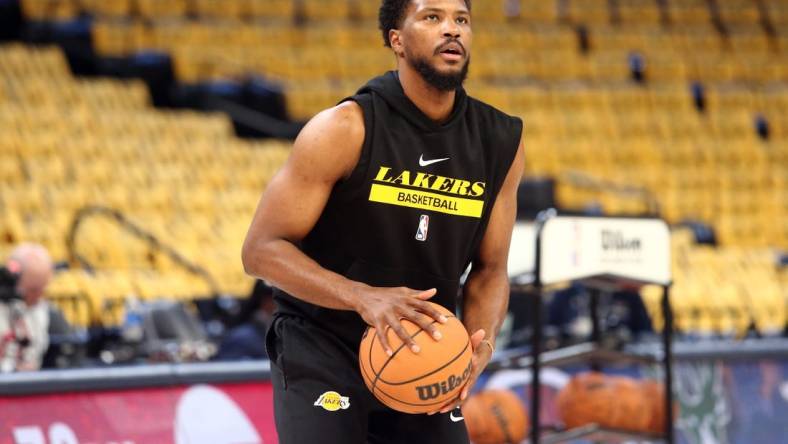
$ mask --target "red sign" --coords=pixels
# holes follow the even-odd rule
[[[273,415],[272,387],[268,382],[251,383],[189,386],[43,395],[0,398],[0,444],[206,444],[277,444]]]

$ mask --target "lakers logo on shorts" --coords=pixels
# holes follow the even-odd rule
[[[350,407],[349,397],[344,397],[334,391],[327,391],[319,396],[319,398],[315,401],[314,406],[318,406],[328,411],[336,411],[341,409],[344,410]]]

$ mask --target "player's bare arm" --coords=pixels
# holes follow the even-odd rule
[[[507,270],[508,253],[517,209],[517,191],[524,169],[524,147],[521,143],[494,205],[489,223],[468,277],[464,285],[462,315],[463,323],[471,334],[471,344],[474,350],[471,375],[460,395],[459,403],[464,401],[475,382],[490,360],[497,335],[507,311],[509,296],[509,280]],[[439,412],[444,413],[456,407],[459,401],[455,400],[445,405]],[[481,342],[489,340],[489,346]]]
[[[378,288],[348,279],[321,266],[301,251],[297,245],[312,229],[321,215],[334,185],[348,176],[358,162],[364,138],[364,125],[362,111],[355,102],[346,102],[320,113],[308,123],[295,141],[291,155],[283,167],[270,182],[259,203],[243,246],[242,257],[245,271],[252,276],[267,280],[279,288],[310,303],[333,309],[353,310],[359,313],[366,323],[375,327],[382,344],[387,351],[392,352],[384,333],[389,326],[415,352],[419,351],[415,342],[400,324],[400,319],[408,319],[420,325],[436,339],[440,337],[432,319],[445,323],[445,318],[425,301],[435,294],[435,289],[419,290],[404,288]]]

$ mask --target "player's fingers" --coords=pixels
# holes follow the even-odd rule
[[[392,356],[393,352],[386,336],[386,333],[388,326],[384,324],[375,325],[376,329],[376,334],[381,345],[385,351],[388,356]]]
[[[417,324],[425,331],[435,340],[440,340],[442,336],[441,332],[437,328],[436,321],[430,317],[413,309],[411,315],[407,318]]]
[[[458,398],[453,399],[444,405],[440,410],[441,415],[442,414],[447,413],[453,410],[459,406],[460,402]]]
[[[435,288],[431,288],[431,289],[420,291],[416,290],[416,292],[413,296],[421,300],[427,300],[431,298],[437,294],[437,289]]]
[[[443,313],[432,304],[425,301],[415,300],[411,300],[411,304],[419,311],[427,315],[441,323],[445,323],[449,320]]]
[[[475,373],[475,371],[472,371],[471,375],[466,382],[461,391],[459,396],[460,402],[464,402],[467,398],[470,390],[473,386],[478,376]]]
[[[473,350],[476,350],[481,343],[484,338],[486,334],[485,330],[483,329],[479,329],[470,336],[471,345]]]
[[[405,344],[410,348],[413,353],[420,353],[420,348],[415,341],[402,325],[399,319],[393,317],[389,319],[389,326],[401,340]]]
[[[457,407],[459,405],[458,398],[454,398],[449,401],[437,409],[428,413],[428,415],[433,415],[437,413],[445,413],[450,411]]]
[[[461,402],[464,402],[467,398],[470,391],[472,389],[482,370],[479,365],[478,359],[474,354],[471,359],[471,370],[469,378],[466,381],[460,393],[459,397]]]

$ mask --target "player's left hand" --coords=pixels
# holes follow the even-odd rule
[[[479,329],[470,336],[470,341],[473,352],[471,362],[471,370],[470,375],[460,392],[459,396],[451,400],[445,404],[438,410],[428,413],[428,415],[432,415],[436,413],[447,413],[462,405],[466,400],[478,377],[485,368],[490,360],[492,355],[492,348],[481,344],[486,334],[483,329]]]

